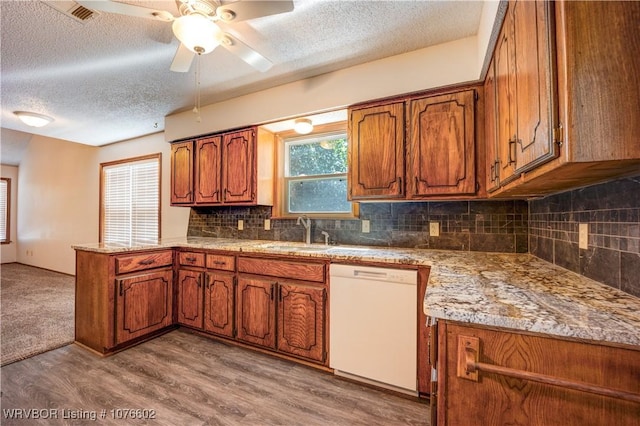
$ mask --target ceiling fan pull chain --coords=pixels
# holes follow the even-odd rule
[[[195,80],[196,86],[195,100],[195,104],[193,112],[197,114],[196,122],[201,122],[200,107],[200,60],[201,55],[198,53],[196,60]]]

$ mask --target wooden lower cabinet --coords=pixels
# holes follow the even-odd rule
[[[118,279],[118,294],[116,306],[116,344],[121,344],[169,326],[173,323],[172,315],[173,279],[173,269],[164,269],[135,276]]]
[[[80,344],[102,354],[110,353],[145,339],[173,326],[173,250],[160,250],[121,254],[117,255],[87,251],[76,250],[75,341]]]
[[[430,419],[433,426],[472,424],[485,425],[560,425],[564,426],[601,425],[637,425],[640,416],[640,347],[618,347],[598,342],[580,342],[544,335],[444,321],[438,321],[438,361],[437,419]],[[537,377],[541,375],[568,382],[577,382],[614,391],[614,396],[606,396],[569,388],[573,385],[559,382],[553,385],[511,376],[513,370]],[[479,363],[500,367],[498,372],[489,372],[480,366],[476,374],[466,370],[467,354],[473,359],[474,352]],[[625,400],[622,393],[635,394],[636,401]]]
[[[185,325],[196,328],[203,328],[203,292],[202,288],[203,272],[195,270],[181,269],[178,272],[176,287],[177,285],[177,320],[179,324]]]
[[[277,347],[279,351],[315,360],[321,362],[325,361],[326,354],[324,346],[324,335],[326,291],[323,287],[305,285],[280,283],[278,287],[278,319],[277,323],[278,337]]]
[[[217,272],[208,272],[205,274],[204,297],[204,330],[216,334],[227,337],[234,337],[234,284],[235,278],[233,274]]]
[[[254,344],[271,349],[275,349],[276,338],[274,293],[277,283],[274,281],[261,279],[240,277],[238,281],[237,296],[237,338],[242,341]]]

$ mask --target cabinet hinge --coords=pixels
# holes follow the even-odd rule
[[[558,127],[554,128],[553,133],[554,142],[560,147],[562,146],[564,137],[563,131],[563,127],[562,123],[559,123]]]
[[[477,101],[479,100],[479,96],[478,92],[474,90],[474,100]]]

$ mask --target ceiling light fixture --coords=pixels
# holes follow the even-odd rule
[[[306,134],[310,133],[313,129],[313,125],[311,120],[306,118],[300,118],[295,120],[294,125],[294,129],[296,133],[301,134]]]
[[[55,120],[48,116],[36,113],[23,111],[15,111],[14,114],[24,123],[29,126],[34,127],[42,127]]]
[[[191,51],[198,54],[206,54],[211,52],[219,45],[218,34],[222,31],[216,24],[202,14],[197,13],[193,13],[189,15],[182,16],[176,19],[172,25],[173,32],[180,42]]]

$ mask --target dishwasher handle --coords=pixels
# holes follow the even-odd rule
[[[379,278],[387,278],[388,276],[387,272],[383,272],[371,271],[355,269],[354,268],[353,273],[354,277],[358,277]]]

